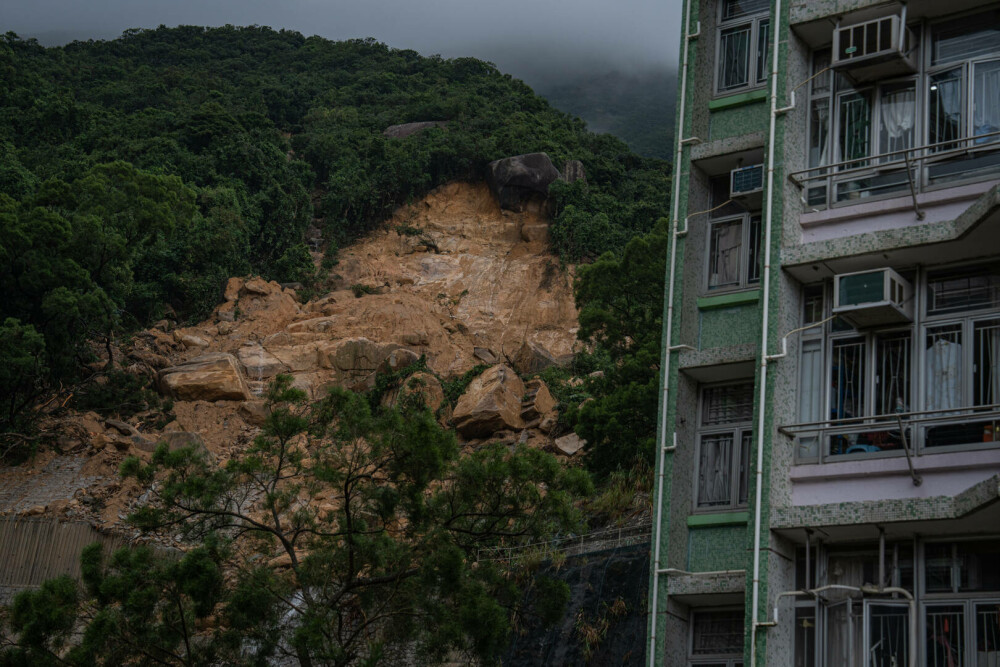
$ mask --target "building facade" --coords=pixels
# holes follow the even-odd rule
[[[647,660],[650,665],[809,667],[1000,667],[1000,3],[977,0],[684,0],[671,247],[668,255]]]

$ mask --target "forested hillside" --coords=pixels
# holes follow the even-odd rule
[[[666,162],[637,156],[618,138],[589,132],[581,120],[557,110],[522,83],[477,60],[425,57],[368,40],[335,42],[266,27],[131,30],[118,39],[47,48],[9,33],[0,40],[0,490],[8,490],[0,520],[77,523],[135,543],[112,552],[93,544],[80,551],[79,573],[27,583],[0,616],[0,665],[241,664],[361,665],[496,662],[519,630],[561,624],[580,636],[589,620],[563,618],[571,586],[539,568],[543,560],[559,561],[555,543],[599,526],[648,521],[658,371],[669,180]],[[545,207],[503,211],[483,179],[489,161],[544,151],[558,168],[579,160],[587,176],[552,182]],[[431,121],[408,136],[385,132],[392,125]]]
[[[488,161],[511,155],[545,150],[559,167],[569,158],[583,161],[588,181],[552,187],[557,215],[552,227],[553,245],[566,260],[594,259],[604,251],[620,251],[633,235],[647,231],[665,211],[668,178],[663,164],[636,156],[618,139],[585,131],[582,121],[556,110],[520,82],[477,60],[429,58],[367,40],[336,42],[268,28],[213,28],[188,27],[128,31],[119,39],[46,48],[8,32],[0,42],[0,278],[6,291],[0,310],[4,344],[0,430],[17,430],[18,416],[48,384],[80,377],[86,339],[104,339],[173,310],[182,320],[203,314],[217,301],[226,276],[256,273],[271,279],[308,283],[316,276],[302,236],[313,218],[323,230],[329,252],[379,224],[398,206],[451,179],[479,180]],[[413,121],[447,121],[447,125],[399,140],[382,136],[386,126]]]

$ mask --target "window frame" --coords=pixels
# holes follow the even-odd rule
[[[761,281],[761,253],[763,241],[762,216],[760,212],[747,212],[710,218],[707,227],[704,277],[702,282],[705,295],[712,295],[758,289]],[[712,287],[713,246],[713,234],[716,226],[737,222],[741,223],[739,265],[737,271],[739,280],[734,284]],[[755,279],[751,277],[753,255],[756,255],[757,275]],[[752,235],[753,223],[755,219],[757,224],[756,244]]]
[[[770,72],[767,67],[771,55],[768,48],[773,38],[769,2],[766,10],[729,19],[723,17],[725,0],[718,3],[716,15],[717,25],[716,29],[713,89],[716,99],[766,87]],[[722,89],[722,37],[725,32],[745,25],[749,27],[746,70],[747,74],[747,83]],[[762,78],[757,76],[761,49],[761,24],[766,24],[766,40],[763,50],[764,69]]]
[[[701,665],[718,665],[723,664],[727,667],[743,667],[744,652],[737,653],[694,654],[696,623],[696,617],[720,613],[737,612],[743,613],[744,618],[740,626],[744,633],[746,624],[744,607],[726,606],[727,607],[693,608],[690,613],[690,617],[687,647],[687,666],[694,667]]]
[[[701,385],[698,390],[698,404],[695,443],[693,511],[697,513],[711,513],[740,511],[748,507],[751,477],[750,472],[750,463],[753,447],[753,403],[755,399],[755,384],[752,378]],[[729,465],[729,500],[724,504],[701,504],[702,448],[704,438],[721,435],[731,435],[731,447]],[[710,390],[747,385],[750,393],[750,413],[746,420],[736,420],[715,424],[704,425],[707,395]],[[746,466],[746,481],[747,499],[740,500],[741,467]],[[750,446],[746,461],[742,461],[742,449],[743,437],[750,437]]]
[[[914,89],[915,118],[912,129],[909,155],[914,187],[920,193],[949,188],[962,184],[995,179],[1000,173],[1000,134],[976,141],[977,134],[974,109],[975,68],[988,63],[1000,63],[1000,50],[933,62],[933,37],[936,26],[966,17],[988,16],[993,10],[980,8],[941,18],[912,21],[907,25],[916,38],[917,71],[912,74],[853,85],[846,77],[831,71],[820,74],[828,84],[825,90],[812,83],[808,89],[804,164],[811,175],[803,186],[803,200],[806,211],[851,206],[866,201],[907,196],[910,188],[902,153],[873,160],[876,155],[883,155],[882,135],[886,125],[883,100],[886,88],[909,83]],[[957,68],[961,73],[961,118],[953,146],[950,142],[937,149],[912,150],[927,146],[931,139],[932,77]],[[841,144],[841,100],[854,93],[867,94],[871,99],[868,155],[855,161],[845,156]],[[815,77],[829,60],[829,45],[812,50],[809,60],[811,72]],[[825,146],[815,142],[824,134],[824,128],[813,126],[815,109],[825,102],[829,111],[825,124]],[[969,151],[935,159],[935,154],[949,149],[964,147]],[[824,166],[849,160],[853,163],[833,170],[823,170]],[[853,168],[840,179],[836,174]],[[880,165],[891,163],[893,167],[880,169]]]
[[[1000,381],[997,373],[1000,344],[1000,285],[987,280],[983,300],[974,304],[948,308],[946,301],[942,313],[929,313],[933,281],[953,275],[992,275],[1000,277],[994,269],[1000,257],[961,263],[918,267],[906,276],[914,285],[914,299],[918,300],[913,322],[860,330],[838,327],[836,319],[803,331],[797,353],[797,385],[800,399],[795,411],[804,423],[832,422],[853,418],[859,420],[838,426],[829,424],[799,431],[794,454],[795,464],[827,463],[901,456],[899,428],[891,424],[892,411],[878,410],[879,377],[886,376],[879,367],[879,342],[898,334],[907,335],[908,395],[904,397],[904,412],[923,412],[917,422],[904,424],[908,447],[913,455],[946,453],[1000,447],[1000,436],[988,441],[985,435],[993,421],[993,433],[1000,431],[1000,408],[987,407],[1000,404]],[[959,389],[950,401],[933,403],[928,389],[941,383],[930,378],[929,336],[939,327],[957,326],[962,346],[958,363],[962,373],[957,382]],[[834,415],[834,354],[838,342],[857,338],[863,345],[863,406],[851,415]],[[821,311],[826,318],[832,315],[832,291],[829,279],[819,283],[802,285],[800,318],[804,327],[817,317],[816,308],[806,317],[805,296],[823,294]],[[802,385],[806,382],[815,383],[819,374],[820,390],[807,394]],[[985,434],[974,438],[968,432],[981,424]],[[845,442],[852,448],[859,444],[876,445],[846,453]],[[867,434],[862,442],[851,442],[850,434]],[[818,375],[816,365],[817,345],[821,355]],[[842,437],[837,448],[832,443],[836,437]]]

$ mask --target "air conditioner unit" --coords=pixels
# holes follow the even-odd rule
[[[893,15],[857,24],[838,28],[834,31],[832,67],[844,73],[856,83],[872,81],[917,71],[915,40],[912,31],[902,25],[901,16]]]
[[[730,199],[739,200],[750,208],[755,204],[759,204],[761,200],[764,180],[764,164],[757,164],[731,170],[730,193]]]
[[[836,275],[834,281],[834,306],[832,312],[839,316],[858,329],[909,322],[913,321],[913,289],[911,284],[891,268],[880,269]]]

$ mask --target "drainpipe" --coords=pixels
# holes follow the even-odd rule
[[[754,523],[753,570],[751,609],[752,618],[749,665],[757,665],[757,632],[761,622],[759,616],[760,586],[761,530],[764,433],[767,398],[767,380],[771,258],[772,232],[774,195],[775,145],[775,133],[778,110],[777,98],[778,86],[779,44],[781,34],[781,0],[776,0],[771,33],[773,37],[768,151],[767,160],[767,196],[765,216],[765,245],[762,290],[762,306],[763,310],[762,325],[759,404],[758,409]]]
[[[700,35],[700,22],[696,33],[689,33],[692,1],[687,0],[683,17],[684,37],[680,92],[678,110],[677,148],[674,164],[674,175],[672,199],[672,232],[668,282],[667,311],[664,341],[663,383],[660,417],[659,460],[657,487],[656,522],[653,534],[654,553],[652,567],[653,573],[651,611],[651,627],[649,645],[649,666],[655,667],[659,605],[658,594],[661,569],[661,544],[665,467],[666,453],[676,450],[676,431],[673,435],[673,446],[667,446],[667,435],[668,399],[670,383],[670,365],[672,352],[672,329],[676,267],[676,249],[681,235],[679,231],[679,207],[681,174],[684,146],[686,98],[690,40]]]

